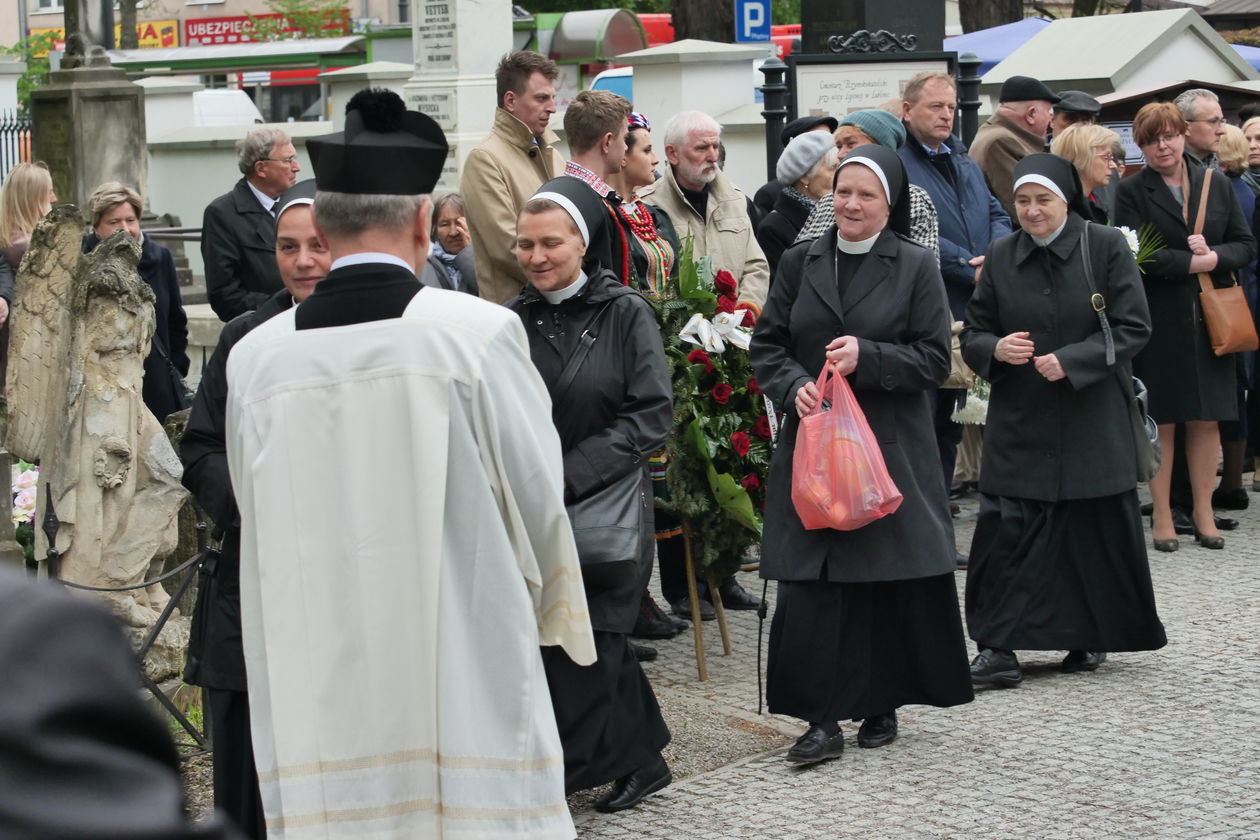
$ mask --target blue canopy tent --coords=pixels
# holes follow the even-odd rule
[[[1246,61],[1254,68],[1260,71],[1260,48],[1237,44],[1231,44],[1230,46]]]
[[[978,75],[982,76],[1043,29],[1051,21],[1039,18],[1027,18],[1016,22],[947,38],[943,41],[943,49],[961,54],[971,52],[981,59]]]

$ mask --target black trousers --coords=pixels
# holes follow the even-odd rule
[[[958,404],[965,391],[954,389],[941,389],[936,392],[934,416],[934,426],[946,493],[949,493],[955,471],[958,447],[962,439],[963,427],[951,419],[952,414],[958,409]]]
[[[206,695],[210,718],[213,743],[213,784],[215,807],[238,826],[246,836],[255,840],[266,840],[266,829],[252,745],[249,715],[248,696],[245,692],[207,688]]]

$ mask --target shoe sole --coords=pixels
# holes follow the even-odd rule
[[[864,739],[859,736],[857,740],[859,747],[869,749],[877,748],[885,746],[895,741],[897,736],[894,733],[891,737],[876,739]]]
[[[1013,687],[1019,685],[1022,681],[1022,673],[1007,671],[981,676],[972,675],[971,679],[974,685],[992,685],[1002,687]]]
[[[796,756],[788,754],[785,758],[788,763],[799,766],[808,766],[839,758],[843,755],[843,749],[833,754],[828,754],[817,758]]]

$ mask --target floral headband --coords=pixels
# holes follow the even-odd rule
[[[640,129],[651,130],[651,126],[649,121],[645,115],[635,112],[628,114],[627,122],[629,130]]]

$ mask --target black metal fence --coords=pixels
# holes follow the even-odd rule
[[[0,183],[11,169],[18,163],[31,160],[31,122],[29,118],[20,116],[17,112],[9,110],[0,110]]]

